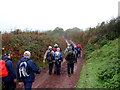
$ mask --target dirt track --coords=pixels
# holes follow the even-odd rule
[[[83,63],[83,59],[82,58],[77,60],[79,61],[76,63],[75,62],[74,73],[70,78],[67,73],[67,64],[65,60],[64,61],[62,64],[61,69],[61,75],[57,75],[55,74],[49,75],[48,72],[48,68],[45,68],[42,70],[40,75],[36,75],[36,79],[34,83],[33,82],[33,87],[31,88],[75,88],[79,79],[80,74],[82,67]]]

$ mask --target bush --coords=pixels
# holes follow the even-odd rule
[[[120,89],[120,82],[119,84],[120,80],[120,77],[119,79],[120,73],[120,60],[116,60],[111,62],[107,65],[106,65],[99,71],[98,76],[99,81],[103,83],[103,87],[107,88]]]

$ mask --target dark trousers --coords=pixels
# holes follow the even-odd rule
[[[55,62],[55,71],[54,72],[58,74],[56,75],[60,75],[61,62]]]
[[[24,82],[24,84],[25,90],[31,90],[32,86],[32,83],[34,82]]]
[[[52,72],[53,66],[53,62],[48,64],[49,66],[49,74],[53,73]]]
[[[81,56],[81,52],[79,50],[78,54],[78,58],[82,57]]]
[[[16,82],[15,84],[14,81],[10,81],[12,82],[2,82],[2,90],[15,90],[16,86]]]
[[[59,62],[59,65],[61,69],[61,62]]]
[[[69,63],[67,64],[68,68],[67,67],[68,70],[68,74],[73,74],[74,70],[74,63]]]

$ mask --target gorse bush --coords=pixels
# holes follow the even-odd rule
[[[6,49],[3,51],[3,55],[6,52],[10,52],[12,55],[13,60],[14,58],[13,62],[14,62],[16,66],[17,63],[23,55],[24,51],[30,51],[32,55],[32,57],[31,58],[37,63],[40,68],[44,66],[44,64],[42,63],[45,51],[47,50],[49,45],[53,46],[56,43],[58,43],[61,48],[64,49],[65,49],[65,44],[66,44],[62,38],[60,37],[56,37],[54,38],[49,35],[45,33],[40,33],[36,31],[35,32],[31,32],[27,31],[28,32],[22,32],[22,31],[17,29],[17,30],[10,33],[6,33],[2,34],[2,46]]]

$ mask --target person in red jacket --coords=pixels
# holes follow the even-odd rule
[[[81,55],[82,58],[82,47],[79,43],[77,46],[78,57]]]

